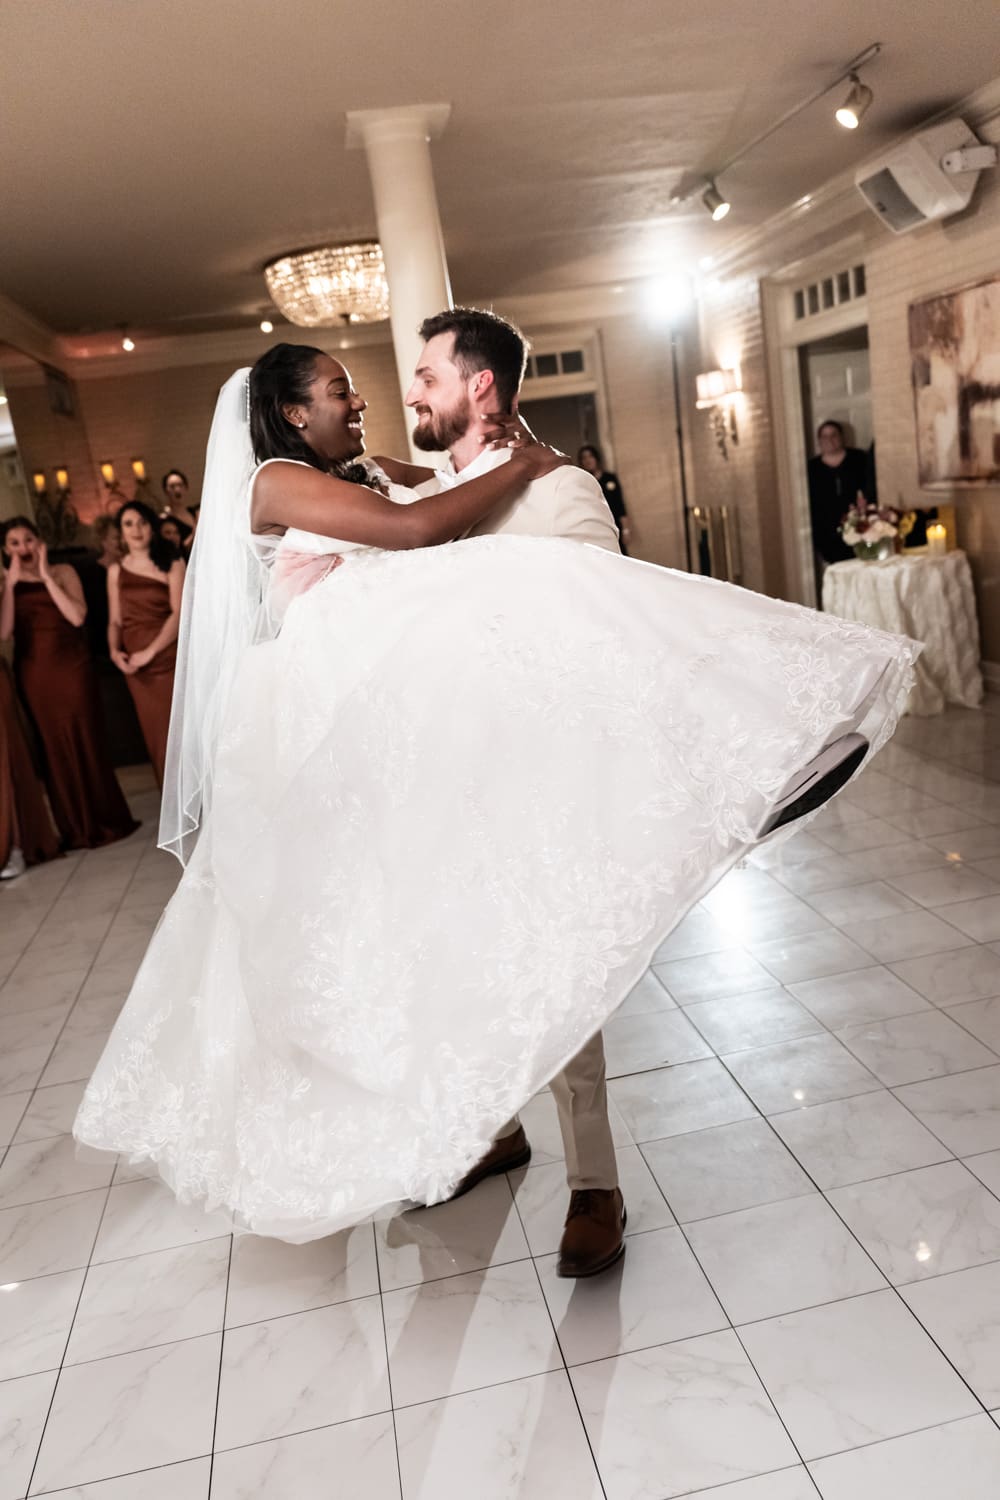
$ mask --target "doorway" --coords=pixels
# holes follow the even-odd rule
[[[580,447],[587,444],[600,447],[596,396],[591,392],[565,395],[558,395],[519,401],[519,411],[540,440],[568,454],[574,461]]]
[[[863,325],[798,346],[803,413],[807,448],[810,455],[816,452],[816,430],[820,422],[834,419],[843,425],[846,445],[868,450],[873,442],[868,327]]]

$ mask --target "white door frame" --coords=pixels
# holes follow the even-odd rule
[[[793,601],[813,607],[817,605],[810,519],[804,413],[801,390],[799,347],[840,332],[868,325],[867,295],[798,320],[794,316],[794,290],[802,284],[819,280],[844,268],[864,263],[864,241],[854,236],[818,257],[793,264],[761,282],[768,378],[771,398],[780,523],[787,596]]]
[[[584,370],[576,374],[536,378],[521,384],[520,400],[533,401],[568,395],[594,394],[598,432],[598,444],[606,467],[614,472],[616,466],[600,332],[599,328],[567,325],[553,331],[548,329],[538,334],[530,334],[532,356],[579,348],[584,355]]]

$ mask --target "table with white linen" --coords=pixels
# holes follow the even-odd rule
[[[918,640],[926,646],[916,664],[916,681],[906,711],[919,715],[942,713],[947,703],[976,708],[982,703],[983,687],[980,668],[978,623],[971,572],[965,552],[955,550],[939,556],[925,551],[900,554],[878,562],[855,560],[841,562],[828,567],[823,578],[823,609],[831,614]]]

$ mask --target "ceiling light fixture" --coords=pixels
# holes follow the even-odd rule
[[[122,350],[126,352],[133,352],[136,346],[134,340],[130,337],[127,324],[120,325],[122,334],[121,343]]]
[[[259,327],[260,331],[265,334],[272,334],[274,326],[272,321],[268,319],[264,319],[260,322]]]
[[[702,202],[711,215],[713,221],[720,221],[727,216],[731,208],[730,202],[719,192],[714,179],[710,179],[702,195]]]
[[[716,188],[716,180],[738,163],[742,161],[784,127],[849,79],[852,85],[850,94],[837,114],[839,122],[849,128],[855,128],[872,102],[872,91],[859,81],[859,72],[882,52],[882,43],[874,42],[849,61],[839,72],[806,98],[795,104],[752,139],[744,144],[724,161],[715,163],[711,177],[693,176],[680,184],[670,200],[673,205],[686,204],[701,190],[702,200],[715,219],[720,219],[729,211],[729,205]],[[841,117],[851,112],[851,121]]]
[[[857,129],[862,119],[873,101],[873,90],[860,82],[857,72],[849,73],[851,87],[845,102],[835,111],[835,119],[843,128],[852,130]]]
[[[389,317],[389,292],[382,249],[376,240],[345,245],[320,247],[283,256],[268,264],[264,273],[270,295],[282,314],[293,324],[303,327],[331,327],[345,324],[379,322]]]

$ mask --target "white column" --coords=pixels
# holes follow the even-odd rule
[[[417,331],[421,320],[453,304],[433,176],[430,139],[442,133],[450,113],[450,105],[440,104],[348,112],[347,145],[366,150],[374,197],[378,234],[385,260],[391,307],[390,320],[401,394],[409,389],[421,344]],[[420,462],[427,463],[427,455],[420,455]]]

